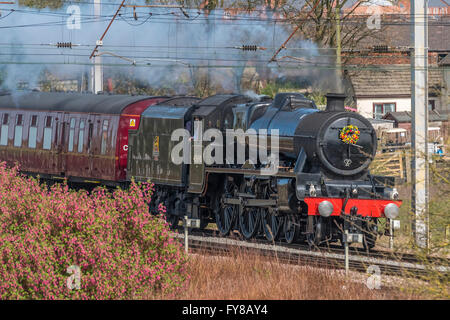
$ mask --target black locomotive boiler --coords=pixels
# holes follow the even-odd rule
[[[368,168],[376,153],[376,133],[368,120],[358,114],[344,111],[344,95],[328,94],[326,111],[319,111],[314,102],[297,93],[284,93],[276,95],[273,101],[267,98],[257,101],[243,95],[216,95],[195,103],[172,105],[162,103],[149,107],[142,113],[138,130],[129,131],[128,168],[128,179],[149,180],[155,183],[156,191],[152,205],[156,207],[162,202],[167,208],[168,219],[174,227],[182,216],[200,219],[202,228],[210,222],[215,222],[221,235],[226,235],[237,229],[246,240],[263,234],[269,241],[283,239],[290,244],[298,239],[305,240],[311,245],[342,240],[344,232],[353,238],[361,238],[366,248],[374,247],[377,235],[377,223],[379,218],[394,218],[398,215],[400,203],[391,178],[370,175]],[[279,130],[279,158],[275,175],[261,174],[267,163],[258,160],[239,163],[224,161],[220,164],[210,164],[192,162],[176,164],[171,161],[171,153],[178,141],[172,141],[171,135],[174,130],[185,128],[193,138],[199,122],[204,131],[211,128],[219,129],[225,137],[227,129],[258,130]],[[250,150],[250,137],[246,137],[246,147]]]

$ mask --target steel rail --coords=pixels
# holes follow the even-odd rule
[[[350,253],[356,255],[389,260],[415,263],[420,264],[431,264],[450,265],[450,259],[441,257],[431,256],[418,257],[418,255],[401,252],[395,252],[384,250],[379,250],[371,249],[369,252],[360,247],[350,247]],[[331,253],[344,254],[344,249],[339,245],[335,244],[331,244],[327,246],[319,246],[313,249]],[[300,250],[309,251],[309,247],[307,244],[297,243],[288,244],[277,240],[274,244],[294,249]],[[195,230],[190,230],[190,234],[206,237],[211,237],[218,236],[215,230]],[[267,240],[262,237],[252,239],[252,243],[269,244]]]
[[[191,252],[214,254],[220,255],[231,252],[235,248],[244,248],[251,251],[259,255],[275,258],[282,263],[339,269],[344,269],[345,256],[341,253],[318,251],[312,251],[284,246],[277,244],[267,244],[237,240],[228,238],[219,238],[211,236],[203,236],[189,235],[189,245]],[[373,257],[356,254],[349,255],[350,269],[355,271],[366,272],[368,267],[372,265],[378,266],[383,274],[393,275],[412,278],[426,275],[430,272],[441,272],[443,277],[447,277],[450,270],[449,266],[419,263],[420,262],[409,262],[401,260],[394,260],[378,257]],[[183,234],[173,233],[176,238],[184,238]]]

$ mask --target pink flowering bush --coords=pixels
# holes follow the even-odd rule
[[[184,287],[187,281],[186,258],[178,242],[169,235],[169,229],[165,220],[161,218],[162,212],[157,215],[149,213],[147,204],[150,200],[152,192],[152,185],[147,183],[137,184],[133,182],[128,190],[118,189],[112,193],[102,188],[97,188],[89,194],[85,191],[72,191],[64,184],[56,184],[50,187],[40,184],[36,179],[26,178],[18,174],[17,168],[7,169],[4,163],[0,163],[0,299],[137,299],[150,298],[162,294],[175,294]],[[75,265],[80,271],[79,289],[76,288],[76,274],[71,274],[67,269]]]

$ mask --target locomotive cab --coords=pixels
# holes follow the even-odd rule
[[[245,131],[249,128],[251,123],[262,116],[266,111],[270,104],[270,101],[263,102],[255,102],[244,104],[240,104],[236,105],[233,109],[233,114],[234,118],[233,125],[233,129],[241,129]]]

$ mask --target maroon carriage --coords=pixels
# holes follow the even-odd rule
[[[138,130],[142,112],[148,107],[168,99],[167,97],[128,96],[124,95],[102,95],[71,93],[26,92],[17,95],[8,93],[0,94],[0,161],[6,161],[8,165],[20,164],[20,171],[51,179],[69,179],[69,181],[87,183],[102,183],[108,185],[117,185],[126,181],[128,145],[128,130]]]

